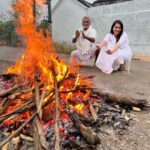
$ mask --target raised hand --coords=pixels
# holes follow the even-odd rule
[[[78,37],[79,39],[80,33],[77,29],[75,33],[77,39]]]
[[[98,45],[96,45],[96,50],[100,50],[100,46]]]

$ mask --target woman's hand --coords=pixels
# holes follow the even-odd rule
[[[100,50],[100,46],[98,45],[96,45],[96,50]]]
[[[111,50],[107,50],[106,53],[110,55],[113,53]]]

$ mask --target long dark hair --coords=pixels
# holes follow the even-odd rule
[[[115,20],[112,25],[111,28],[110,33],[114,34],[113,29],[113,28],[116,24],[120,24],[121,28],[121,31],[118,36],[116,42],[118,42],[123,32],[123,24],[121,20]]]

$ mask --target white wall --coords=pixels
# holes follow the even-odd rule
[[[66,41],[70,43],[72,38],[73,33],[77,27],[78,28],[82,26],[81,25],[82,17],[86,15],[87,11],[86,7],[79,3],[75,0],[63,0],[59,6],[53,11],[52,16],[52,33],[54,41],[60,42],[65,41]]]
[[[109,32],[113,21],[117,19],[123,20],[122,21],[124,25],[124,30],[127,32],[132,50],[133,52],[137,54],[141,54],[145,55],[146,54],[150,55],[150,0],[136,0],[128,1],[112,4],[106,5],[102,5],[94,7],[88,8],[88,11],[76,5],[74,0],[63,0],[63,1],[59,7],[54,11],[52,15],[53,23],[52,22],[53,30],[53,37],[54,41],[60,42],[65,41],[70,43],[71,41],[72,34],[77,27],[81,26],[81,18],[87,13],[90,17],[92,22],[92,26],[96,29],[98,33],[97,42],[101,41],[104,37],[105,34]]]
[[[114,20],[119,19],[123,21],[125,31],[127,32],[133,52],[137,53],[146,54],[150,54],[150,0],[131,0],[133,1],[129,1],[118,3],[106,5],[103,5],[91,8],[87,11],[92,20],[93,24],[95,28],[98,32],[98,41],[101,41],[106,33],[110,31],[110,28]]]

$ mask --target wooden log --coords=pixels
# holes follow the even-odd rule
[[[83,87],[77,86],[73,89],[69,90],[64,91],[66,90],[60,90],[59,93],[68,93],[72,92],[73,93],[78,91],[89,90],[93,89],[94,88]]]
[[[18,84],[14,86],[15,87],[9,88],[10,89],[4,91],[0,93],[0,97],[3,97],[10,94],[14,91],[18,89],[22,86],[26,84]]]
[[[95,89],[94,93],[95,93],[99,96],[103,98],[107,101],[110,102],[115,102],[121,104],[132,106],[140,107],[141,108],[148,107],[148,102],[144,99],[137,99],[125,97],[120,95],[106,92],[100,91],[96,91]]]
[[[81,134],[87,142],[91,144],[95,144],[100,143],[100,139],[95,132],[88,128],[83,124],[81,122],[79,119],[79,118],[76,113],[72,110],[70,108],[66,103],[65,101],[61,99],[60,101],[62,105],[65,109],[65,110],[74,124],[79,130]]]
[[[39,90],[39,86],[38,79],[39,81],[38,71],[36,67],[35,72],[34,84],[35,86],[35,98],[36,110],[37,108],[37,111],[40,104],[40,97]],[[40,117],[40,112],[38,112],[38,113]]]
[[[79,129],[82,135],[87,142],[91,144],[95,144],[93,145],[100,143],[100,140],[96,133],[93,131],[91,131],[93,130],[86,127],[86,126],[81,123],[79,123]]]
[[[53,88],[46,94],[45,95],[45,96],[42,100],[41,98],[42,107],[43,107],[49,104],[50,103],[52,102],[50,100],[49,102],[50,98],[53,102],[54,98],[53,99],[54,95],[55,88]],[[61,78],[61,80],[57,82],[58,87],[60,87],[65,79],[68,79],[66,78],[68,71],[68,69],[65,73],[65,74],[63,78],[62,80]],[[47,101],[44,100],[44,103],[43,100],[43,99],[47,99],[45,100]]]
[[[55,146],[55,150],[61,150],[60,145],[60,141],[59,126],[59,118],[60,114],[59,109],[59,99],[58,88],[57,81],[56,77],[55,68],[52,68],[52,70],[54,81],[55,95],[55,111],[56,109],[55,113],[56,111],[55,122],[55,140],[56,138]]]
[[[8,137],[2,142],[0,144],[0,150],[8,141],[9,143],[9,139],[10,141],[14,136],[18,135],[29,122],[37,115],[37,112],[36,112],[34,113],[33,113],[31,117],[27,120],[26,121],[25,123],[24,123],[16,130]]]
[[[32,137],[24,135],[25,134],[20,134],[21,139],[32,142],[34,141]]]
[[[30,110],[36,107],[35,102],[30,101],[26,103],[9,112],[8,113],[1,116],[0,117],[0,123],[1,123],[5,120],[9,118],[13,119],[15,117],[27,111],[32,111]],[[51,97],[49,94],[49,98],[48,96],[46,103],[44,103],[42,104],[42,108],[48,105],[49,104],[53,101],[54,101],[53,94]]]
[[[34,142],[35,148],[37,150],[48,150],[48,142],[47,144],[46,139],[44,135],[42,127],[40,122],[39,115],[35,117],[32,122],[33,132],[34,130],[33,135]],[[38,109],[40,102],[39,92],[38,77],[38,70],[36,70],[35,73],[35,78],[34,82],[35,88],[35,98],[36,110]]]
[[[12,99],[10,99],[6,97],[7,98],[4,98],[2,102],[0,104],[0,114],[2,114],[7,108],[8,107],[11,100]]]
[[[38,107],[38,111],[37,109],[40,119],[42,119],[42,102],[46,94],[47,83],[44,84],[44,90],[43,88],[42,94],[40,99],[40,103]]]
[[[8,108],[9,104],[11,104],[11,101],[14,100],[15,98],[21,95],[20,93],[17,92],[17,93],[14,93],[6,97],[2,100],[2,102],[0,103],[0,114],[2,114]],[[28,99],[31,99],[31,97],[29,97]],[[24,99],[21,98],[23,101]],[[27,99],[27,98],[26,99]]]
[[[28,111],[34,107],[35,107],[35,103],[31,101],[28,102],[13,110],[9,112],[8,113],[1,116],[0,117],[0,123],[2,123],[2,122],[10,117],[13,118],[12,116],[14,115],[15,118],[17,114],[18,115],[19,115],[23,113],[24,112]]]
[[[36,116],[32,122],[33,134],[34,143],[35,147],[35,150],[48,150],[48,144],[47,143],[44,135],[43,132],[40,121],[38,116]]]
[[[90,104],[89,108],[93,117],[96,122],[98,118],[98,117],[96,112],[92,104]]]

